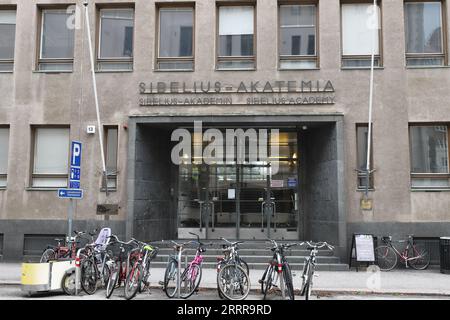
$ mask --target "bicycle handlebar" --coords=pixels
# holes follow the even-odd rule
[[[319,242],[315,243],[310,241],[306,241],[299,244],[302,245],[306,244],[310,247],[314,248],[315,249],[320,249],[326,247],[330,250],[334,250],[334,246],[331,245],[326,242]]]

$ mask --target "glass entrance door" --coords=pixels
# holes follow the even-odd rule
[[[233,239],[298,239],[299,211],[299,200],[297,148],[296,132],[281,132],[279,142],[279,154],[273,159],[277,161],[276,167],[270,162],[256,162],[245,164],[221,164],[207,165],[198,161],[193,161],[189,164],[184,164],[179,166],[178,193],[178,229],[180,238],[189,238],[189,232],[200,234],[202,238],[215,239],[222,237]]]

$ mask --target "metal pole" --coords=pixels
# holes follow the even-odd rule
[[[106,193],[107,197],[108,195],[107,176],[105,156],[104,152],[103,139],[103,132],[101,124],[99,106],[96,78],[94,61],[94,57],[92,45],[90,25],[88,9],[88,1],[84,1],[85,11],[85,16],[89,47],[91,70],[93,86],[94,96],[96,111],[98,129],[102,163],[103,171],[103,176]]]
[[[71,198],[69,203],[68,218],[68,234],[69,240],[72,234],[73,215],[74,211],[74,200],[72,199]]]
[[[182,252],[180,247],[178,255],[178,261],[177,278],[177,293],[178,299],[181,299],[181,264]]]
[[[367,148],[366,171],[366,183],[365,194],[366,198],[368,197],[369,185],[371,163],[371,147],[372,125],[373,101],[374,74],[374,66],[376,38],[375,36],[378,31],[378,13],[376,0],[373,0],[373,13],[374,23],[376,23],[376,26],[373,26],[372,35],[372,47],[371,60],[370,81],[369,104],[369,114],[368,127]]]

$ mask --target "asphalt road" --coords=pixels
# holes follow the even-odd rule
[[[78,296],[68,296],[61,292],[45,293],[41,293],[30,296],[26,293],[21,291],[20,285],[0,285],[0,300],[86,300],[106,300],[104,290],[98,290],[96,294],[92,295],[87,295],[83,293]],[[450,300],[449,296],[434,296],[396,295],[392,295],[348,294],[321,294],[318,298],[315,294],[311,300],[437,300]],[[153,288],[148,292],[136,295],[135,300],[167,300],[165,293],[159,288]],[[213,290],[202,290],[188,299],[190,300],[219,300],[217,292]],[[123,286],[114,292],[110,300],[124,300]],[[262,300],[262,296],[257,293],[251,293],[246,300]],[[277,300],[282,298],[274,294],[271,299]],[[296,296],[296,300],[303,300],[304,297]]]

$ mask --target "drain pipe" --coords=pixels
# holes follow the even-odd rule
[[[96,110],[97,122],[99,134],[99,140],[100,144],[103,173],[102,172],[104,187],[105,185],[106,196],[108,196],[107,174],[105,156],[104,152],[103,137],[103,132],[101,124],[99,106],[97,87],[95,70],[93,49],[92,46],[91,33],[89,17],[88,8],[88,0],[84,1],[85,14],[85,18],[88,38],[90,58],[91,70],[93,85],[94,97]]]
[[[371,60],[370,79],[369,102],[369,114],[368,127],[367,148],[366,171],[366,176],[365,197],[367,200],[369,191],[369,183],[371,171],[371,154],[372,120],[373,108],[374,74],[374,67],[376,39],[376,32],[378,32],[379,25],[379,21],[377,4],[377,0],[373,0],[373,15],[375,26],[373,26],[372,35],[372,45]]]

